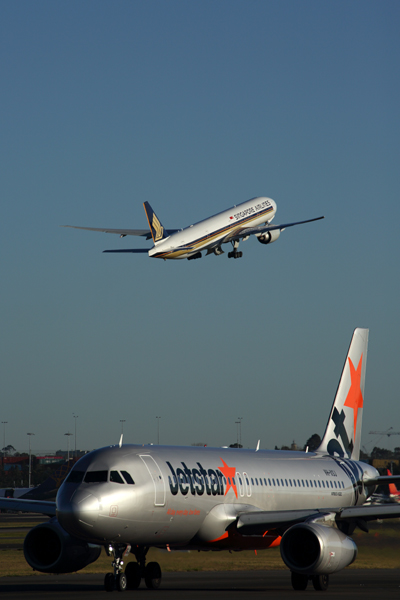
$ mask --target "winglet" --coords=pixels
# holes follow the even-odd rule
[[[160,221],[153,210],[147,201],[143,203],[143,204],[152,237],[154,243],[158,242],[167,237],[165,230]]]
[[[360,450],[362,417],[363,409],[368,340],[369,330],[357,328],[354,332],[346,358],[324,436],[320,446],[316,451],[343,457],[359,460]]]

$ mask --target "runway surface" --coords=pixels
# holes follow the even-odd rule
[[[306,591],[296,592],[291,588],[289,571],[257,571],[164,573],[160,590],[147,590],[144,586],[137,590],[124,592],[123,597],[138,597],[167,600],[178,599],[193,599],[222,600],[243,599],[244,595],[252,599],[265,598],[284,600],[300,596],[304,599],[320,597],[350,600],[357,598],[364,600],[380,598],[400,598],[400,570],[361,570],[353,569],[343,571],[331,577],[329,589],[324,592],[316,592],[310,583]],[[2,600],[14,600],[18,599],[31,600],[58,598],[62,600],[81,600],[110,595],[104,591],[102,575],[91,575],[74,574],[62,575],[0,578],[0,596]],[[120,597],[117,591],[112,593]]]

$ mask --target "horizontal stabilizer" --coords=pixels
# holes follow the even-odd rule
[[[389,476],[379,476],[372,480],[368,479],[369,480],[364,480],[365,485],[381,485],[393,483],[400,483],[400,475],[391,475]]]

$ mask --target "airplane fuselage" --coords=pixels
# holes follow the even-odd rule
[[[363,462],[299,452],[238,450],[238,449],[125,445],[95,450],[81,459],[61,487],[57,497],[57,516],[62,527],[72,535],[93,543],[113,542],[159,546],[230,547],[243,546],[243,537],[226,530],[240,514],[253,511],[265,511],[305,509],[327,509],[336,507],[362,505],[373,490],[366,490],[362,483],[364,474],[371,478],[376,475],[376,470]],[[268,547],[275,544],[279,534],[275,532],[250,541],[250,547]]]
[[[211,252],[219,248],[222,243],[226,243],[243,229],[256,226],[270,221],[274,218],[276,211],[276,204],[272,199],[265,197],[257,197],[234,206],[215,215],[183,229],[158,242],[149,251],[149,257],[169,259],[187,258],[205,248]]]

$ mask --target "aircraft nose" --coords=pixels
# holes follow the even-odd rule
[[[99,500],[92,494],[83,490],[77,489],[68,499],[68,495],[61,494],[57,499],[57,518],[62,527],[70,534],[79,536],[85,533],[90,535],[97,521],[99,513]]]

